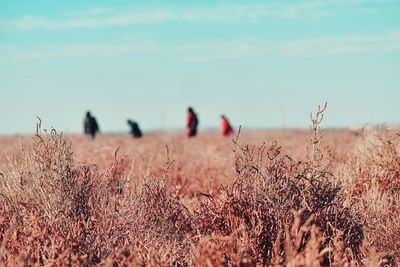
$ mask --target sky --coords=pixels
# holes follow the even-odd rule
[[[400,124],[400,0],[222,1],[131,1],[77,0],[65,1],[43,0],[3,0],[0,5],[0,134],[28,133],[34,131],[38,116],[42,119],[44,127],[68,133],[82,132],[85,111],[90,110],[97,119],[103,132],[127,131],[126,118],[137,120],[144,131],[154,130],[182,129],[185,123],[186,109],[190,104],[198,112],[201,128],[218,127],[221,114],[226,114],[234,126],[242,125],[248,128],[304,128],[309,126],[309,113],[327,100],[328,106],[323,127],[345,127],[365,124]]]

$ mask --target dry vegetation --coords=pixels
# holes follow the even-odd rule
[[[243,132],[232,140],[220,138],[216,133],[204,133],[193,139],[186,139],[179,133],[151,134],[139,140],[134,140],[128,136],[100,136],[93,141],[79,135],[64,136],[55,132],[39,131],[34,137],[1,137],[0,167],[0,266],[295,266],[400,266],[400,136],[397,130],[328,131],[325,137],[319,128],[324,110],[320,107],[312,120],[310,132],[296,131]]]

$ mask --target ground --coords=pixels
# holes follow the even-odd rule
[[[183,132],[152,132],[137,140],[127,134],[115,135],[99,134],[95,139],[79,134],[69,134],[41,131],[41,135],[0,136],[1,204],[3,209],[0,231],[3,242],[0,253],[2,263],[10,266],[18,259],[30,264],[37,263],[63,265],[74,255],[75,263],[83,265],[115,263],[159,265],[209,265],[249,263],[266,265],[319,266],[332,262],[354,266],[387,263],[395,265],[399,258],[397,236],[398,220],[392,216],[399,211],[400,166],[398,129],[384,129],[374,130],[327,130],[324,136],[321,131],[295,130],[245,130],[225,138],[214,132],[202,132],[195,138],[186,138]],[[29,247],[29,253],[25,255],[21,247]],[[380,235],[371,229],[380,229]]]

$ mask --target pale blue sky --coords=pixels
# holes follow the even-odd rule
[[[0,134],[34,132],[37,115],[41,117],[46,127],[52,127],[65,132],[81,132],[84,113],[89,109],[98,119],[101,129],[108,132],[128,130],[125,122],[128,117],[138,120],[144,130],[183,128],[187,106],[192,105],[199,114],[201,127],[218,127],[220,113],[226,113],[236,127],[240,124],[250,128],[281,128],[283,112],[286,127],[307,127],[309,113],[319,104],[328,101],[329,107],[324,125],[328,127],[342,127],[367,123],[400,123],[400,0],[259,1],[72,1],[42,1],[5,0],[0,2]]]

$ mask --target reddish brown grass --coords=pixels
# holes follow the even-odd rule
[[[1,138],[0,171],[0,265],[7,266],[145,266],[385,266],[398,266],[400,262],[400,212],[400,142],[398,131],[386,129],[354,133],[350,131],[328,131],[325,137],[319,130],[323,108],[312,119],[311,132],[295,131],[244,132],[234,140],[222,139],[215,133],[208,133],[189,140],[179,133],[153,134],[136,141],[126,136],[100,136],[93,141],[79,135],[64,136],[55,132],[39,132],[32,138],[26,136]]]

